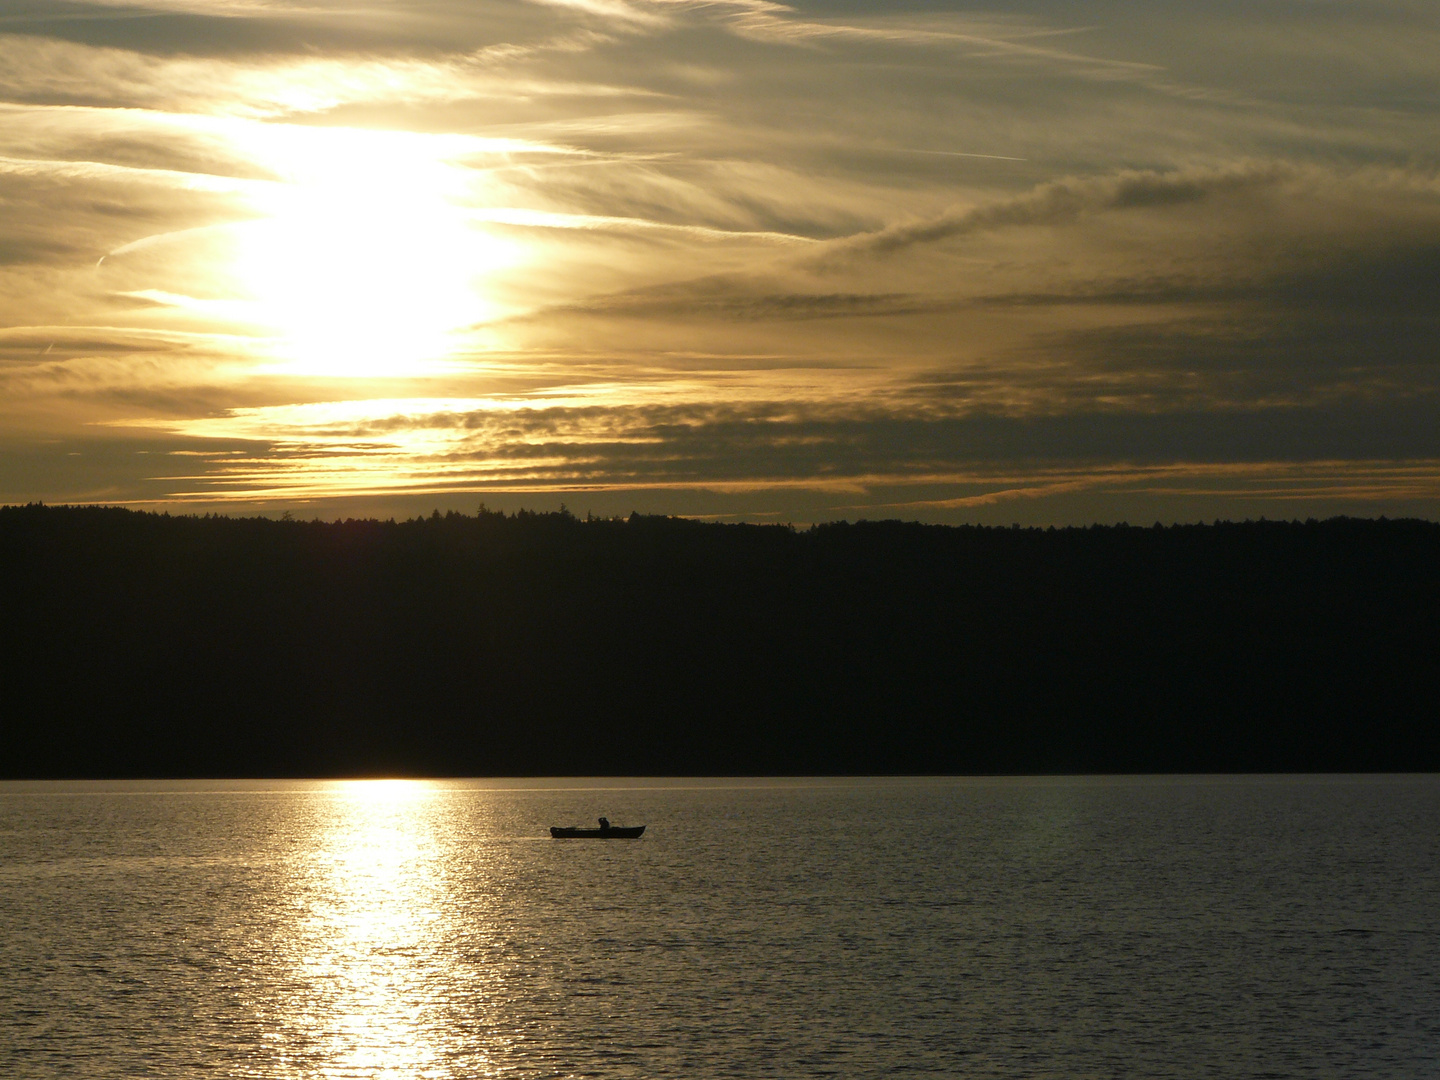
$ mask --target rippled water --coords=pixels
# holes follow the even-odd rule
[[[3,784],[0,789],[0,1072],[5,1077],[793,1077],[1436,1076],[1440,1033],[1440,777],[487,782]],[[650,826],[642,841],[551,841],[545,827],[595,819]]]

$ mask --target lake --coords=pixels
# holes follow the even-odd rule
[[[1440,1041],[1440,776],[719,779],[0,783],[0,1075],[8,1077],[687,1077],[1433,1077]],[[551,841],[546,826],[596,821],[649,825],[640,841]]]

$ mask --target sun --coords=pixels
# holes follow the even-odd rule
[[[315,129],[298,135],[292,128],[275,140],[268,156],[281,177],[260,199],[263,216],[235,227],[232,268],[246,320],[271,337],[278,367],[290,373],[343,377],[396,376],[421,373],[454,351],[458,332],[496,314],[486,297],[485,280],[515,260],[513,246],[473,225],[462,203],[468,171],[447,159],[456,151],[443,137],[346,129]]]

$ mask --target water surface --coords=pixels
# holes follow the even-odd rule
[[[9,1077],[798,1077],[1427,1076],[1440,1047],[1440,777],[1250,777],[697,781],[180,782],[0,784],[0,1074]],[[642,841],[550,841],[547,825],[590,822],[603,813],[618,824],[649,824]]]

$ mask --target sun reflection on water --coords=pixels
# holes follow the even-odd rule
[[[442,805],[437,789],[423,781],[345,781],[329,793],[311,857],[312,877],[295,939],[293,982],[297,990],[284,1053],[294,1074],[344,1078],[448,1077],[445,1002],[435,988],[454,985],[460,973],[446,966],[446,950],[439,945],[447,939],[446,883],[435,818]]]

